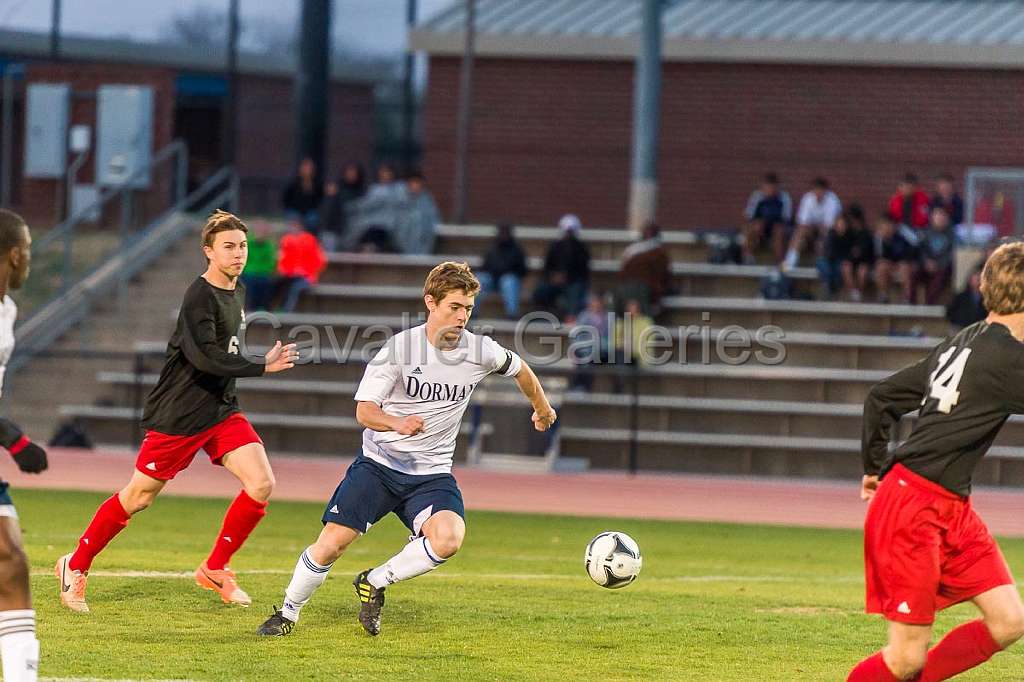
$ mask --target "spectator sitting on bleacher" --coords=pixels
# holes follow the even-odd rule
[[[917,230],[922,230],[928,226],[929,220],[929,199],[923,190],[919,187],[917,175],[908,172],[898,185],[896,193],[891,197],[886,215],[899,227],[904,226]],[[908,234],[903,232],[913,246],[913,233]]]
[[[948,214],[942,208],[936,208],[931,211],[931,224],[929,229],[922,234],[919,251],[920,257],[918,281],[925,289],[925,304],[936,305],[948,289],[952,274],[954,238]]]
[[[930,209],[943,208],[950,217],[951,224],[954,228],[963,222],[964,209],[962,199],[956,191],[953,176],[947,173],[942,173],[936,179],[936,190],[930,202]]]
[[[304,230],[298,222],[290,222],[288,231],[280,240],[277,266],[278,272],[282,279],[281,283],[285,291],[285,299],[281,308],[281,312],[293,312],[297,306],[300,295],[317,283],[320,275],[325,268],[327,261],[325,253],[314,235]]]
[[[638,300],[645,313],[653,316],[659,314],[661,298],[670,291],[672,283],[671,260],[668,251],[662,242],[659,225],[649,221],[644,227],[640,240],[627,247],[622,255],[616,295],[618,303],[632,298]]]
[[[387,198],[404,196],[405,188],[403,184],[396,181],[396,174],[394,168],[388,163],[381,163],[377,168],[375,178],[375,182],[370,185],[366,195],[372,198],[376,198],[380,197]]]
[[[405,220],[401,222],[396,236],[397,248],[401,253],[414,254],[428,254],[433,253],[440,216],[439,211],[432,195],[425,185],[425,179],[421,172],[415,170],[407,176],[405,183],[407,192],[408,210]]]
[[[842,210],[841,202],[835,193],[830,190],[827,179],[819,177],[813,180],[811,189],[802,198],[797,212],[796,225],[785,258],[781,265],[784,271],[794,268],[798,265],[800,253],[808,246],[812,246],[817,255],[821,255],[821,251],[827,231],[831,229]]]
[[[572,357],[575,369],[570,381],[570,390],[581,390],[587,392],[592,390],[594,375],[592,365],[609,362],[609,330],[608,315],[602,295],[591,294],[586,308],[573,320],[570,335],[573,350]]]
[[[899,302],[905,303],[910,302],[915,279],[917,258],[916,249],[909,244],[897,230],[894,221],[885,214],[876,223],[874,252],[876,257],[875,270],[876,285],[879,302],[888,303],[890,291],[897,277],[903,293]]]
[[[240,280],[245,284],[246,300],[246,310],[250,312],[268,310],[275,290],[277,265],[277,245],[271,233],[271,227],[266,221],[256,221],[253,225],[253,230],[247,242],[248,258]]]
[[[792,204],[789,194],[780,188],[780,183],[777,175],[771,172],[764,175],[759,188],[750,195],[744,213],[746,221],[743,231],[744,241],[742,248],[742,258],[744,263],[753,264],[756,260],[755,253],[764,239],[770,239],[776,264],[784,259],[787,231],[792,219]]]
[[[946,317],[956,331],[987,318],[988,313],[984,306],[983,299],[980,291],[981,269],[976,269],[971,275],[964,289],[953,298],[946,309]]]
[[[865,226],[863,212],[858,205],[853,205],[838,218],[826,238],[823,257],[819,261],[819,273],[822,279],[824,293],[828,299],[839,293],[853,301],[861,301],[874,260],[874,238]]]
[[[496,236],[484,258],[482,266],[476,273],[481,286],[478,298],[482,301],[497,289],[503,298],[505,316],[511,319],[517,317],[520,301],[521,283],[527,272],[527,263],[525,253],[514,237],[512,224],[498,224]]]
[[[590,284],[590,257],[589,250],[578,237],[582,224],[576,215],[568,214],[560,218],[559,225],[562,237],[551,244],[546,255],[541,281],[533,293],[534,304],[556,312],[560,318],[570,315],[574,315],[583,307]]]
[[[299,165],[297,174],[288,184],[283,194],[282,202],[286,219],[300,222],[304,228],[315,234],[319,232],[319,210],[323,197],[323,190],[315,163],[311,158],[303,158]]]
[[[366,192],[365,172],[362,166],[355,162],[348,162],[343,167],[340,180],[328,182],[325,187],[325,200],[323,204],[321,240],[326,250],[331,251],[337,250],[343,242],[347,228],[348,218],[347,214],[350,203],[362,197]]]
[[[651,359],[649,345],[653,339],[644,332],[655,324],[653,319],[643,313],[640,302],[636,300],[628,300],[625,305],[624,315],[617,322],[615,332],[615,356],[616,362],[627,362],[632,361],[641,366],[646,366]]]

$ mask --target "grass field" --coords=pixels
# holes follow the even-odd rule
[[[227,501],[166,497],[135,520],[95,563],[88,593],[92,614],[74,614],[59,607],[52,567],[57,556],[71,549],[102,496],[88,493],[15,491],[31,562],[42,646],[42,678],[242,680],[745,680],[842,680],[853,663],[880,647],[885,628],[879,619],[863,615],[859,532],[726,525],[471,513],[463,552],[433,574],[389,588],[382,635],[366,637],[355,618],[357,607],[350,583],[353,574],[390,556],[406,541],[406,531],[393,517],[378,525],[338,562],[291,635],[280,639],[257,639],[253,631],[277,604],[299,553],[318,533],[321,507],[312,504],[278,503],[233,563],[255,604],[251,609],[231,608],[195,586],[189,575],[206,555]],[[587,541],[600,530],[624,530],[637,539],[644,553],[645,569],[637,583],[617,592],[598,588],[584,575],[580,556]],[[1024,646],[1001,654],[979,672],[962,676],[966,680],[1020,680],[1024,674]],[[937,625],[941,633],[975,615],[970,605],[944,612]],[[1006,556],[1019,575],[1024,572],[1024,540],[1004,541]],[[158,571],[157,577],[132,577],[132,572]]]

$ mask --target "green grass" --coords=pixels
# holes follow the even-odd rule
[[[280,597],[299,553],[318,534],[320,505],[278,502],[233,563],[256,606],[246,609],[227,607],[187,579],[108,577],[102,571],[191,572],[205,556],[227,501],[167,497],[136,519],[96,562],[88,593],[92,614],[74,614],[59,607],[52,567],[57,556],[71,549],[103,495],[67,492],[14,491],[31,560],[42,651],[41,676],[63,678],[238,680],[679,680],[841,680],[855,662],[879,648],[885,635],[882,620],[863,614],[859,532],[709,524],[593,519],[474,512],[468,518],[469,531],[462,553],[434,573],[389,589],[382,634],[375,639],[364,635],[355,618],[357,607],[349,580],[356,571],[384,560],[404,544],[408,532],[391,517],[355,544],[305,610],[300,624],[287,638],[263,640],[252,634]],[[581,556],[585,544],[597,531],[619,529],[637,538],[646,560],[638,582],[617,592],[598,588],[583,574]],[[962,680],[1019,680],[1024,669],[1024,647],[1016,647]],[[937,625],[940,632],[975,616],[971,606],[961,606],[943,613]],[[1002,543],[1010,565],[1024,572],[1024,540]]]

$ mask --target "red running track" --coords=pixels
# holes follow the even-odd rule
[[[859,481],[835,482],[658,474],[643,474],[632,477],[622,473],[540,474],[502,473],[456,467],[455,473],[469,509],[574,515],[750,523],[835,528],[861,528],[865,506],[859,498]],[[38,476],[22,474],[11,465],[2,474],[12,485],[16,497],[17,488],[64,489],[112,492],[123,486],[133,471],[134,453],[126,450],[85,450],[54,448],[50,450],[51,469]],[[274,500],[325,502],[329,498],[351,460],[347,458],[275,456],[272,460],[277,480]],[[981,488],[974,493],[974,503],[995,535],[1024,537],[1024,490]],[[192,466],[169,484],[164,494],[212,497],[234,497],[239,485],[224,468],[211,466],[201,452]],[[617,507],[609,506],[609,501],[620,501]]]

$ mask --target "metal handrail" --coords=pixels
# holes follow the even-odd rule
[[[161,254],[170,240],[167,235],[160,235],[158,231],[175,212],[179,212],[192,202],[204,196],[219,185],[226,185],[225,189],[202,205],[203,210],[226,202],[230,208],[235,209],[238,197],[237,177],[232,167],[223,167],[190,194],[182,198],[148,225],[131,243],[124,243],[120,251],[107,259],[41,308],[33,315],[17,326],[15,333],[17,342],[15,354],[8,366],[9,373],[21,366],[36,353],[43,349],[80,321],[88,312],[97,297],[117,286],[123,290],[125,283]],[[174,237],[183,232],[179,227],[169,237]]]
[[[101,207],[111,198],[134,188],[129,185],[173,156],[177,156],[177,165],[175,175],[175,188],[174,199],[176,203],[184,197],[187,179],[188,151],[187,143],[178,138],[160,149],[146,166],[140,167],[118,184],[101,190],[94,201],[81,208],[38,239],[33,245],[36,250],[41,250],[60,237],[71,231],[88,216]]]

